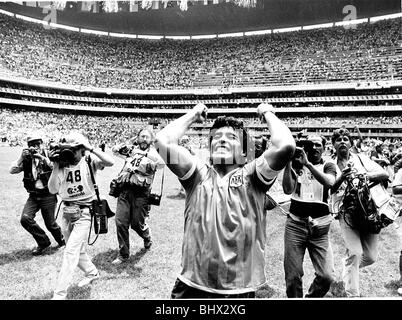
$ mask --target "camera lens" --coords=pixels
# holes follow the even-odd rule
[[[73,150],[69,148],[64,148],[66,149],[62,149],[59,156],[60,161],[65,162],[70,164],[74,163],[75,155],[74,151]]]

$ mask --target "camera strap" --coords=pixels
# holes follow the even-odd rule
[[[92,182],[93,182],[94,188],[98,201],[101,202],[100,196],[99,194],[99,190],[95,180],[91,165],[91,159],[90,155],[88,155],[87,160],[88,165]]]
[[[90,173],[91,179],[93,183],[95,192],[98,200],[100,203],[101,201],[98,188],[98,187],[95,180],[91,165],[91,158],[89,154],[87,158],[88,159],[86,159]],[[90,244],[90,239],[92,227],[94,216],[94,214],[91,214],[91,221],[90,230],[88,236],[88,245],[93,245],[96,241],[98,239],[99,233],[96,233],[96,237]]]

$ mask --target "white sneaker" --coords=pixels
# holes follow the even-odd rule
[[[128,258],[123,258],[119,256],[114,260],[113,259],[112,264],[115,265],[119,265],[128,261],[130,259]]]
[[[402,287],[397,289],[397,293],[400,295],[402,295]]]
[[[99,277],[99,271],[97,274],[93,275],[89,275],[87,276],[78,283],[78,287],[83,287],[90,284],[95,280],[99,279],[100,275]]]

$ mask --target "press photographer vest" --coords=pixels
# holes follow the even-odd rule
[[[72,201],[85,200],[85,202],[90,201],[95,197],[95,192],[93,184],[91,180],[88,164],[84,156],[77,165],[65,167],[60,169],[59,174],[59,178],[62,182],[59,190],[59,194],[63,201]]]
[[[23,160],[23,170],[24,174],[23,179],[23,183],[26,190],[30,193],[38,193],[49,194],[48,186],[47,188],[49,178],[51,174],[52,170],[46,163],[44,160],[38,160],[38,164],[35,165],[36,175],[33,171],[34,169],[33,167],[35,159],[31,157],[30,158]],[[46,152],[42,151],[40,155],[47,156]]]
[[[126,160],[125,166],[117,179],[119,185],[126,186],[136,186],[148,188],[150,187],[153,181],[157,166],[157,164],[149,155],[150,151],[143,151],[139,149],[134,149],[131,154]]]

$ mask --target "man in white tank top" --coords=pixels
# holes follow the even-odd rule
[[[73,132],[61,140],[61,145],[62,149],[53,149],[50,156],[54,161],[54,167],[48,183],[49,191],[54,194],[59,194],[63,202],[62,210],[63,214],[62,221],[62,229],[66,242],[66,247],[64,251],[63,260],[55,291],[52,300],[59,300],[65,299],[67,295],[67,290],[77,266],[85,273],[85,278],[77,285],[80,287],[90,283],[99,277],[99,272],[87,254],[86,249],[86,243],[90,229],[91,223],[91,216],[90,209],[92,200],[95,199],[95,192],[93,183],[90,176],[89,165],[91,165],[94,176],[97,170],[101,170],[106,166],[112,166],[114,162],[113,158],[100,150],[95,150],[84,136],[77,132]],[[90,164],[87,161],[86,151],[90,151]]]

